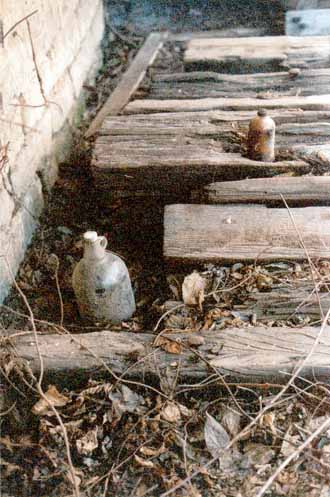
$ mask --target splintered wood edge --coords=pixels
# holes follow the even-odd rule
[[[158,378],[160,373],[166,374],[167,368],[174,368],[179,363],[181,380],[186,377],[196,380],[209,376],[209,368],[202,360],[192,361],[196,356],[189,346],[190,333],[176,333],[163,335],[171,340],[181,339],[181,354],[173,354],[155,346],[155,335],[150,333],[116,333],[107,331],[73,335],[38,335],[38,343],[46,374],[65,375],[65,382],[71,377],[76,378],[77,373],[86,377],[93,373],[100,374],[105,365],[118,374],[125,373],[125,377],[138,377],[145,378],[145,375]],[[210,362],[227,380],[236,382],[247,381],[253,383],[273,382],[285,384],[296,367],[306,358],[317,339],[320,327],[305,327],[300,329],[287,327],[279,328],[258,327],[232,328],[197,333],[204,338],[204,342],[198,349],[198,353],[207,357]],[[300,377],[330,382],[330,326],[323,329],[322,337],[300,373]],[[34,336],[26,337],[13,338],[14,349],[20,359],[26,360],[35,374],[41,369]],[[149,353],[154,349],[154,354]]]
[[[156,32],[150,34],[143,45],[140,49],[129,67],[124,74],[121,80],[104,105],[97,114],[90,125],[84,137],[89,138],[93,136],[101,126],[104,120],[108,116],[113,116],[118,114],[125,106],[142,81],[148,68],[154,61],[165,40],[167,39],[168,33],[162,33]]]

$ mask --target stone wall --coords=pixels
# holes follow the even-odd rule
[[[5,37],[0,47],[0,91],[2,98],[2,108],[0,112],[0,146],[7,149],[7,164],[0,163],[0,303],[10,289],[11,273],[15,273],[31,238],[44,204],[44,192],[52,187],[57,175],[57,165],[59,158],[63,159],[68,146],[70,130],[83,103],[82,86],[85,81],[91,82],[101,62],[100,43],[103,35],[104,23],[102,0],[28,0],[22,1],[0,0],[0,14]],[[27,21],[20,22],[6,37],[7,33],[19,20],[36,11]]]

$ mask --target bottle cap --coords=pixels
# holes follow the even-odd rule
[[[265,109],[259,109],[257,113],[258,116],[263,117],[267,115],[267,110]]]
[[[96,241],[98,238],[97,232],[93,231],[88,231],[83,234],[84,241],[92,243],[96,242]]]

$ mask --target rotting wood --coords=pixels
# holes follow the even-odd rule
[[[112,143],[105,138],[103,143],[98,138],[95,148],[95,154],[92,164],[92,171],[97,188],[109,192],[119,190],[124,191],[129,195],[134,195],[136,191],[162,191],[164,195],[176,193],[176,198],[183,194],[197,188],[201,188],[207,184],[218,180],[243,178],[249,175],[254,177],[272,175],[285,172],[295,172],[303,174],[309,172],[311,168],[306,162],[298,160],[281,161],[268,163],[247,159],[236,153],[224,153],[220,144],[212,140],[194,141],[186,144],[179,139],[168,137],[164,140],[143,141],[139,140],[123,141]]]
[[[275,68],[287,67],[310,68],[328,67],[329,63],[330,51],[330,37],[326,36],[306,37],[268,36],[264,37],[192,39],[188,42],[184,57],[185,65],[190,68],[216,68],[234,73],[253,72],[260,68],[264,71],[266,67]]]
[[[189,136],[201,136],[206,135],[215,137],[222,133],[241,128],[247,130],[249,121],[256,115],[255,110],[237,111],[208,110],[210,111],[186,112],[175,112],[148,114],[136,114],[128,116],[108,116],[104,121],[99,131],[99,136],[118,136],[143,135],[147,136],[156,135],[171,135],[185,134]],[[292,124],[292,134],[297,134],[309,123],[305,128],[309,134],[327,133],[330,119],[330,111],[313,111],[287,108],[289,109],[269,109],[268,113],[275,121],[277,125]],[[289,126],[283,128],[285,134],[290,130]],[[282,128],[277,128],[281,134]]]
[[[210,376],[209,366],[183,345],[181,355],[171,354],[153,347],[154,335],[143,333],[116,333],[104,331],[92,333],[73,335],[39,335],[38,340],[46,374],[66,375],[67,382],[70,374],[75,378],[84,376],[89,377],[102,371],[108,376],[101,360],[118,375],[124,374],[124,378],[138,377],[145,378],[149,376],[156,378],[167,376],[175,377],[179,366],[178,383],[190,379],[193,383]],[[268,383],[286,383],[290,375],[306,356],[313,345],[318,333],[319,328],[252,328],[232,328],[201,333],[205,341],[197,350],[229,382]],[[305,364],[299,376],[304,378],[322,381],[330,383],[330,328],[326,327],[314,353]],[[20,358],[28,362],[33,372],[37,373],[40,366],[34,338],[30,336],[14,340],[15,350]],[[182,344],[186,344],[190,333],[169,334],[170,339],[180,339]]]
[[[330,307],[330,295],[326,288],[327,283],[320,284],[316,292],[314,283],[311,281],[293,280],[288,283],[284,282],[280,284],[273,284],[269,291],[259,291],[253,290],[249,291],[244,288],[239,287],[236,292],[231,292],[233,304],[228,304],[228,309],[238,313],[242,318],[257,319],[259,323],[265,322],[282,321],[286,322],[289,320],[300,322],[308,318],[311,323],[321,322],[323,317]],[[180,306],[187,309],[189,306],[184,306],[183,302],[170,300],[165,302],[163,307],[165,312]],[[268,277],[272,278],[271,270]],[[221,291],[217,296],[221,296]],[[274,272],[275,276],[279,273]]]
[[[315,322],[322,321],[321,308],[324,316],[330,307],[330,297],[329,292],[321,292],[317,295],[313,283],[299,281],[297,285],[293,284],[290,286],[280,285],[273,287],[271,292],[251,292],[241,297],[243,303],[233,305],[233,310],[250,316],[255,315],[256,319],[260,321],[285,321],[293,318],[302,320],[308,317],[311,322]]]
[[[224,74],[213,72],[191,72],[154,75],[147,97],[151,99],[181,99],[226,97],[230,98],[249,97],[265,100],[272,98],[284,96],[305,96],[325,94],[329,94],[330,76],[330,68],[323,69],[305,70],[293,78],[289,71],[282,72],[247,74]]]
[[[205,187],[205,197],[206,203],[213,203],[217,204],[230,203],[249,203],[278,204],[283,205],[282,195],[290,205],[303,205],[305,206],[318,203],[325,203],[330,204],[330,177],[326,176],[303,176],[301,177],[281,177],[248,179],[239,181],[223,182],[219,182],[213,183]]]
[[[191,112],[211,110],[234,110],[238,111],[257,110],[261,108],[273,109],[288,108],[299,108],[303,110],[330,110],[330,93],[323,95],[299,96],[286,96],[275,98],[266,99],[250,98],[211,98],[175,100],[162,100],[144,99],[136,100],[128,104],[124,110],[124,114],[137,114],[163,112]]]
[[[247,261],[296,260],[303,260],[307,258],[306,252],[301,243],[300,236],[303,241],[308,254],[312,258],[330,258],[330,213],[330,209],[326,207],[316,207],[294,208],[289,211],[284,208],[271,209],[261,205],[205,205],[176,204],[165,207],[164,234],[164,257],[168,262],[185,263],[195,263],[227,261]]]
[[[119,113],[128,102],[131,97],[140,84],[144,77],[148,68],[154,61],[167,36],[167,33],[151,33],[127,70],[124,74],[120,82],[104,105],[93,120],[86,133],[85,137],[89,138],[95,134],[102,124],[104,118],[108,115],[115,115]]]

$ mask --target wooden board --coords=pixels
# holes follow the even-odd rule
[[[123,76],[120,82],[107,101],[98,113],[87,130],[85,137],[89,138],[95,134],[101,125],[104,119],[108,115],[117,115],[127,103],[143,79],[149,66],[153,63],[167,35],[166,33],[151,33],[137,54],[135,58]]]
[[[193,383],[210,376],[209,366],[201,360],[189,349],[183,347],[180,355],[170,354],[158,348],[153,347],[154,335],[141,333],[116,333],[104,331],[92,333],[73,335],[38,335],[41,354],[44,360],[46,375],[55,374],[69,382],[70,377],[76,382],[78,373],[80,378],[103,374],[110,377],[102,365],[101,360],[118,375],[125,373],[125,378],[140,377],[144,380],[150,376],[159,382],[159,375],[171,378],[177,374],[177,366],[181,367],[178,373],[178,384],[189,378]],[[205,342],[198,350],[218,371],[221,375],[225,375],[227,382],[270,383],[286,383],[290,375],[306,356],[313,345],[318,334],[319,328],[252,328],[232,328],[201,333]],[[305,364],[299,376],[304,378],[330,383],[330,328],[326,327],[314,353]],[[14,338],[15,349],[22,360],[27,360],[32,370],[37,374],[39,370],[39,361],[33,336]],[[183,346],[191,334],[181,333],[168,335],[172,339],[180,338]]]
[[[151,145],[162,140],[164,144],[170,143],[173,137],[181,138],[181,143],[193,144],[197,141],[202,143],[201,138],[207,139],[212,138],[225,148],[232,143],[233,134],[239,131],[242,135],[247,135],[249,118],[255,117],[255,112],[211,112],[185,113],[173,113],[145,115],[136,115],[120,117],[106,118],[98,135],[107,137],[107,143],[126,142],[138,142]],[[276,146],[279,151],[304,146],[328,144],[330,140],[330,123],[326,121],[330,116],[330,112],[321,112],[303,111],[289,112],[276,110],[269,113],[277,122],[276,135]],[[99,137],[98,142],[104,144],[106,139]],[[313,119],[320,122],[311,122],[312,114]]]
[[[166,99],[162,100],[146,99],[137,100],[133,101],[126,106],[124,110],[124,114],[136,114],[162,112],[191,112],[211,110],[230,110],[243,111],[252,110],[256,111],[261,108],[274,109],[299,108],[303,110],[330,110],[330,93],[323,95],[301,96],[286,96],[275,98],[264,99],[252,98],[220,98],[182,99],[176,99],[170,100]]]
[[[288,201],[290,206],[295,205],[303,205],[305,206],[318,203],[325,203],[330,204],[330,177],[326,176],[305,176],[301,177],[280,177],[249,179],[238,181],[213,183],[205,187],[205,199],[207,203],[214,203],[218,204],[229,203],[244,203],[283,204],[282,196]]]
[[[310,167],[306,162],[298,160],[280,161],[272,163],[253,161],[236,153],[224,153],[220,144],[213,140],[183,140],[179,137],[168,137],[164,140],[152,140],[132,139],[128,141],[120,140],[111,143],[108,137],[100,138],[96,141],[94,158],[92,164],[92,171],[97,188],[108,192],[125,191],[128,196],[134,195],[136,191],[143,191],[150,194],[161,191],[163,195],[174,194],[177,199],[185,193],[190,193],[192,189],[201,188],[214,180],[235,179],[244,178],[249,175],[254,176],[273,175],[278,173],[295,171],[302,174],[309,171]]]
[[[108,116],[104,121],[102,126],[99,131],[98,135],[103,136],[133,136],[142,135],[146,136],[155,135],[169,135],[169,136],[181,134],[197,136],[208,135],[216,136],[217,133],[232,130],[239,126],[247,130],[249,121],[256,115],[255,110],[234,111],[226,110],[211,110],[207,111],[158,113],[150,114],[136,114],[128,116]],[[286,124],[299,125],[291,129],[298,129],[300,124],[309,123],[314,127],[320,123],[328,124],[330,120],[330,110],[318,111],[303,110],[299,108],[269,109],[268,113],[275,121],[277,125]]]
[[[147,98],[156,99],[183,99],[225,97],[231,98],[244,97],[258,98],[264,100],[276,97],[289,96],[308,96],[318,94],[328,94],[330,85],[330,69],[303,70],[298,76],[294,77],[288,72],[278,72],[247,74],[225,74],[207,71],[201,71],[154,75]]]
[[[230,205],[226,206],[214,205],[202,205],[176,204],[165,207],[164,234],[164,255],[166,260],[170,262],[193,263],[238,261],[301,260],[307,258],[305,250],[302,246],[296,228],[302,238],[311,258],[330,258],[330,207],[320,207],[292,208],[291,213],[295,221],[296,229],[287,208],[270,209],[264,206],[252,205]]]
[[[330,48],[330,37],[326,36],[307,37],[265,36],[267,37],[195,39],[190,40],[187,44],[187,48],[184,54],[184,62],[187,67],[201,69],[210,68],[225,69],[229,72],[234,73],[255,72],[258,68],[264,71],[266,67],[277,69],[285,67],[313,68],[329,66]]]

